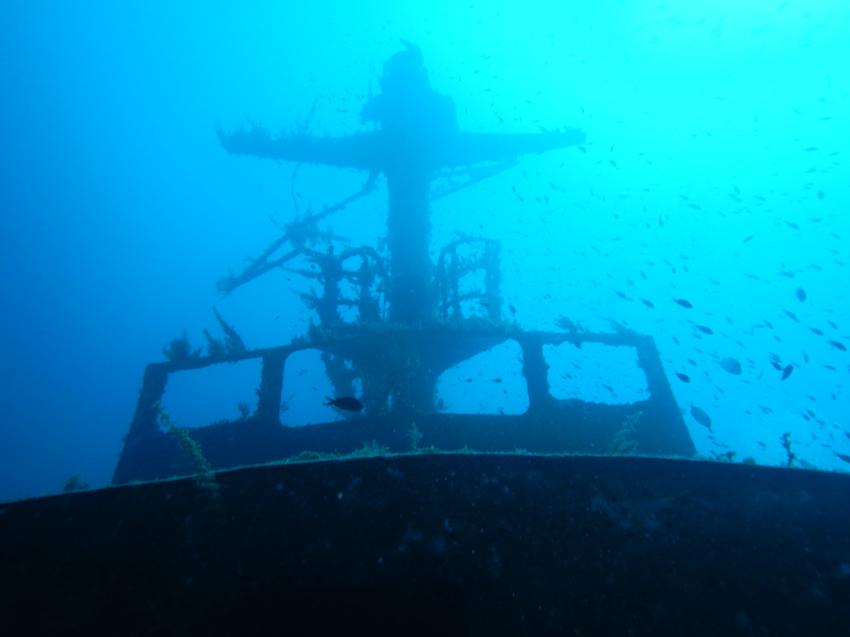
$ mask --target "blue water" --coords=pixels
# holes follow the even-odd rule
[[[612,320],[654,337],[699,454],[782,465],[788,460],[782,437],[788,432],[799,466],[845,471],[850,453],[850,353],[850,299],[847,291],[850,111],[850,5],[840,0],[603,1],[594,3],[382,2],[253,3],[224,7],[202,3],[31,2],[5,8],[0,28],[0,274],[0,413],[0,500],[56,492],[75,473],[92,486],[108,484],[134,409],[143,369],[182,330],[200,347],[204,328],[214,328],[213,305],[237,327],[250,348],[282,344],[305,332],[312,315],[298,297],[312,285],[290,273],[274,272],[222,298],[215,283],[230,270],[237,272],[278,235],[270,217],[285,222],[294,217],[293,188],[302,210],[331,204],[359,189],[366,175],[350,170],[302,166],[293,185],[291,165],[229,156],[220,148],[214,129],[257,121],[274,130],[294,130],[308,118],[312,135],[338,135],[361,131],[360,108],[377,86],[384,61],[409,40],[421,47],[434,89],[454,99],[460,128],[477,132],[532,132],[571,125],[587,132],[587,144],[523,159],[516,167],[433,204],[433,253],[461,232],[500,240],[504,298],[523,329],[556,329],[562,315],[591,329],[610,329]],[[386,187],[333,217],[333,230],[355,243],[374,243],[385,231]],[[319,413],[324,386],[314,378],[315,403],[293,395],[293,412],[304,421]],[[175,399],[174,410],[203,413],[219,393],[208,386],[188,403]],[[741,375],[727,373],[718,362],[730,356],[742,362]],[[693,418],[692,405],[711,415],[711,431]],[[794,369],[787,379],[771,363],[771,354]]]

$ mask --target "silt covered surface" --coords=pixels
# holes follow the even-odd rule
[[[9,504],[0,508],[1,624],[4,635],[48,631],[106,631],[116,634],[223,634],[260,628],[283,633],[298,625],[318,633],[336,629],[353,634],[503,634],[758,635],[842,634],[850,619],[850,475],[656,458],[451,454],[421,454],[261,466],[218,473],[213,480],[184,479],[71,494]]]

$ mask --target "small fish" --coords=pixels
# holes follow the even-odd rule
[[[710,430],[712,426],[712,422],[710,417],[705,411],[698,407],[692,405],[690,411],[693,418],[700,424],[704,426]]]
[[[342,397],[334,399],[335,398],[326,397],[325,406],[332,406],[342,411],[353,412],[357,413],[362,411],[364,407],[363,403],[355,397]]]
[[[795,322],[799,323],[800,321],[796,314],[786,309],[784,309],[784,313]]]
[[[838,341],[834,340],[830,340],[829,343],[831,346],[841,351],[845,351],[846,353],[847,349],[846,346],[842,343]]]
[[[645,299],[641,299],[641,302],[646,306],[650,308],[654,308],[655,307],[653,302],[649,300]]]
[[[686,383],[690,383],[690,380],[689,376],[683,373],[676,372],[676,376],[683,382]]]
[[[691,309],[693,308],[693,304],[689,301],[686,299],[674,299],[675,304],[676,303],[682,307],[687,309]]]
[[[722,359],[719,364],[725,371],[731,374],[736,375],[740,375],[742,371],[742,367],[740,362],[737,358],[728,357]]]
[[[697,324],[696,326],[695,324],[696,329],[705,334],[709,335],[713,335],[714,333],[712,329],[710,327],[702,325]]]
[[[783,381],[787,379],[792,373],[794,369],[793,365],[789,364],[784,367],[781,377],[782,382]]]
[[[796,290],[796,296],[798,300],[802,302],[806,301],[807,297],[807,293],[806,292],[802,287],[798,287]]]
[[[836,456],[843,461],[847,463],[850,463],[850,456],[836,452]]]

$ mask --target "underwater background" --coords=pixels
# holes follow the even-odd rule
[[[293,180],[293,165],[230,156],[221,149],[215,131],[255,121],[284,132],[305,124],[314,135],[340,135],[361,130],[360,109],[378,83],[384,61],[408,40],[421,48],[433,88],[455,100],[460,129],[476,132],[536,132],[570,126],[587,132],[584,146],[523,158],[516,167],[432,204],[432,254],[460,233],[500,240],[505,318],[527,329],[560,329],[566,321],[600,331],[616,323],[653,336],[700,456],[779,465],[807,466],[828,470],[850,470],[848,253],[850,185],[846,154],[850,135],[850,4],[836,1],[600,1],[589,7],[557,2],[451,2],[179,3],[8,3],[0,28],[0,207],[0,322],[0,441],[0,500],[58,492],[75,473],[92,487],[108,484],[133,412],[145,364],[163,359],[162,348],[184,332],[197,347],[216,326],[212,307],[238,329],[249,348],[283,344],[305,333],[313,316],[299,297],[313,284],[288,272],[274,272],[222,298],[215,283],[260,253],[296,213],[335,203],[363,186],[364,173],[303,165]],[[178,422],[189,426],[238,415],[237,404],[253,400],[252,370],[235,367],[229,374],[170,384],[165,406]],[[603,352],[580,361],[583,374],[565,374],[561,394],[603,401],[633,400],[641,392],[618,359]],[[447,410],[522,412],[524,398],[507,377],[497,393],[485,382],[470,388],[461,379],[481,372],[456,369],[438,388]],[[333,231],[355,243],[376,244],[385,231],[386,187],[381,181],[377,191],[332,218]],[[324,419],[325,382],[314,361],[304,360],[302,379],[290,397],[292,425]],[[480,368],[510,363],[515,351],[496,351]]]

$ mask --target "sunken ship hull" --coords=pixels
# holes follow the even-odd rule
[[[419,50],[409,46],[386,63],[380,93],[365,105],[363,115],[378,131],[336,140],[251,133],[220,134],[229,152],[354,168],[370,173],[360,193],[295,222],[240,274],[223,278],[218,287],[225,294],[279,267],[320,282],[323,294],[306,296],[321,325],[308,340],[265,350],[246,350],[236,332],[217,315],[227,337],[209,357],[185,356],[149,366],[111,488],[0,506],[0,628],[5,635],[102,633],[134,635],[279,634],[575,635],[844,635],[850,620],[850,476],[690,460],[696,453],[652,339],[620,329],[610,334],[524,332],[502,321],[498,248],[492,240],[466,237],[444,247],[436,264],[429,259],[431,182],[444,176],[448,193],[512,166],[520,155],[584,144],[581,131],[524,135],[473,135],[457,130],[452,101],[430,89]],[[447,368],[508,340],[518,343],[529,409],[521,415],[447,414],[434,405],[436,381]],[[553,398],[544,348],[565,344],[634,348],[650,397],[624,406]],[[252,359],[262,360],[256,409],[240,419],[185,430],[172,422],[160,405],[171,374]],[[295,428],[279,422],[287,357],[308,348],[320,350],[336,396],[353,396],[354,379],[359,379],[364,412],[354,419]],[[387,260],[374,246],[344,247],[317,224],[372,189],[379,173],[387,179]],[[470,293],[461,280],[478,270],[485,286]],[[356,308],[358,321],[344,325],[338,310]],[[486,317],[464,315],[470,304],[487,307]],[[342,284],[356,291],[356,298],[342,298]]]
[[[331,634],[525,635],[570,634],[685,635],[839,635],[850,625],[850,476],[711,462],[631,457],[548,457],[513,454],[414,454],[265,466],[220,472],[211,483],[192,478],[63,495],[9,504],[0,509],[1,623],[5,634],[107,633],[114,634]]]

